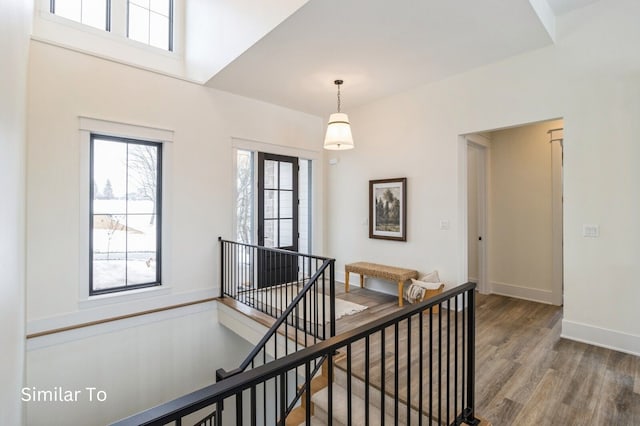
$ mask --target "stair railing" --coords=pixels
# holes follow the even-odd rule
[[[302,373],[304,377],[305,424],[311,424],[311,383],[314,367],[326,359],[329,379],[327,385],[327,406],[321,409],[329,424],[340,413],[332,407],[337,404],[338,376],[333,372],[342,371],[346,410],[343,418],[334,420],[349,425],[354,418],[363,418],[366,424],[374,420],[371,416],[379,416],[387,424],[412,424],[475,425],[479,423],[475,416],[475,283],[466,283],[418,304],[412,305],[364,325],[260,366],[234,375],[227,379],[118,422],[116,426],[180,424],[182,418],[203,408],[216,406],[216,426],[235,424],[284,425],[289,403],[297,392],[293,387],[292,377]],[[356,388],[362,389],[363,404],[359,405],[354,403]],[[320,415],[320,407],[316,407],[315,416]],[[221,411],[223,402],[230,408]],[[334,359],[335,353],[341,353],[340,357]]]
[[[277,319],[237,369],[229,371],[219,369],[216,373],[216,381],[223,380],[246,370],[290,354],[335,334],[335,260],[333,259],[228,241],[220,239],[221,247],[222,280],[223,296],[232,298],[268,314],[277,315]],[[269,276],[276,279],[277,285],[260,287],[253,284],[261,282],[260,275],[264,273],[265,263],[276,265],[280,271],[280,276],[276,273]],[[296,380],[296,386],[300,386],[300,382]],[[274,287],[277,292],[274,297]],[[260,270],[254,271],[255,266]]]

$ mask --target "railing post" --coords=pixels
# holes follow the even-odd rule
[[[467,290],[467,306],[468,312],[467,335],[467,406],[464,411],[464,422],[470,425],[476,425],[480,423],[475,417],[475,293],[474,288]]]
[[[220,297],[223,298],[224,296],[224,259],[225,261],[224,254],[224,243],[221,236],[217,237],[220,244]]]
[[[329,264],[330,274],[330,333],[330,337],[334,337],[336,334],[336,328],[335,321],[336,323],[335,300],[336,296],[335,291],[335,259],[331,259]]]

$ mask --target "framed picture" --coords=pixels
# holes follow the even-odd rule
[[[392,179],[369,180],[369,236],[370,238],[406,241],[406,192],[407,178],[396,178]]]

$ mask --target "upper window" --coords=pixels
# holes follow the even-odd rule
[[[173,0],[50,0],[50,10],[53,14],[96,28],[125,36],[133,40],[155,47],[173,52]]]
[[[51,0],[51,13],[106,31],[110,31],[110,0]]]
[[[171,51],[172,49],[172,0],[128,0],[128,37],[134,40],[160,48]]]
[[[161,285],[160,244],[161,216],[161,177],[162,149],[159,143],[104,136],[93,134],[91,138],[90,189],[90,295]]]

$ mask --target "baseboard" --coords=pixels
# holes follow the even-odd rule
[[[637,356],[640,356],[640,336],[624,333],[618,331],[597,327],[595,326],[563,319],[561,337],[567,339],[615,350]]]
[[[545,290],[536,289],[510,284],[498,282],[490,282],[491,289],[491,293],[511,297],[547,304],[554,304],[553,292]]]

